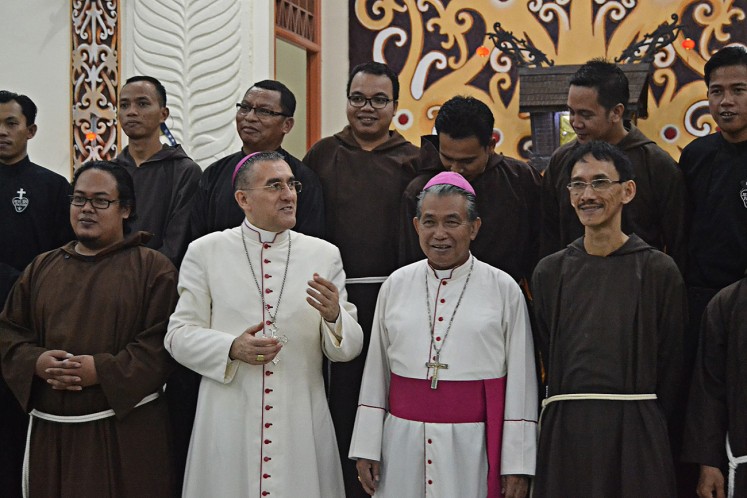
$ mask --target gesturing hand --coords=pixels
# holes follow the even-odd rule
[[[321,316],[328,322],[336,322],[340,312],[338,288],[332,282],[323,278],[318,274],[314,272],[312,280],[308,281],[309,288],[306,291],[309,296],[306,299],[309,304],[320,312]]]
[[[229,358],[233,360],[239,360],[252,365],[262,365],[267,363],[273,359],[279,352],[283,345],[277,339],[269,337],[256,337],[257,332],[263,329],[263,324],[261,321],[259,324],[252,326],[247,329],[233,341],[229,353]]]
[[[374,495],[380,479],[380,462],[361,458],[357,460],[356,466],[358,474],[358,478],[365,492],[370,495]]]

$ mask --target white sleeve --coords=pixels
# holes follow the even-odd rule
[[[352,459],[364,458],[377,461],[381,461],[381,454],[384,418],[388,410],[388,399],[390,379],[390,368],[387,353],[389,342],[387,331],[385,326],[386,306],[390,279],[382,285],[378,298],[373,321],[371,337],[361,385],[358,408],[348,457]]]
[[[536,463],[537,423],[538,404],[534,349],[529,317],[524,297],[518,285],[512,285],[508,290],[505,313],[508,318],[506,325],[507,382],[506,387],[503,436],[501,459],[501,475],[534,475]]]
[[[181,364],[204,376],[221,383],[230,383],[238,367],[238,362],[229,360],[229,353],[235,335],[209,328],[211,321],[212,300],[206,272],[206,264],[199,245],[190,244],[180,269],[178,289],[179,299],[176,308],[169,321],[168,329],[164,341],[166,349]]]

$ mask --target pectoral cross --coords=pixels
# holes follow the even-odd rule
[[[270,335],[268,337],[274,338],[284,345],[288,343],[289,340],[287,336],[278,334],[279,330],[275,323],[274,319],[268,327],[270,331]],[[278,365],[279,359],[277,356],[272,360],[273,364]]]
[[[435,355],[435,361],[425,363],[425,366],[430,369],[431,368],[435,369],[433,375],[431,379],[431,389],[437,389],[438,383],[438,375],[440,369],[448,369],[448,364],[440,363],[439,354]]]

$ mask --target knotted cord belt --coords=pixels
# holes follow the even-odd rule
[[[727,433],[726,442],[726,448],[729,465],[728,484],[728,498],[733,498],[735,490],[736,470],[738,466],[747,463],[747,454],[736,458],[732,453],[729,441],[728,435]]]
[[[33,409],[30,413],[23,463],[22,486],[23,498],[28,498],[29,494],[29,471],[30,449],[30,442],[34,418],[38,418],[44,420],[52,422],[69,424],[84,423],[103,419],[115,416],[114,409],[109,409],[89,414],[68,416],[50,414]],[[136,408],[153,401],[160,396],[160,392],[157,391],[143,398],[135,407]]]

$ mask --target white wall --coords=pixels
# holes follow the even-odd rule
[[[326,0],[321,3],[322,15],[322,32],[321,36],[322,52],[322,137],[339,132],[347,123],[345,111],[346,107],[346,97],[345,92],[349,70],[348,55],[348,0]]]
[[[38,107],[37,121],[39,133],[29,142],[28,149],[30,159],[69,178],[71,171],[71,143],[70,82],[71,72],[70,1],[32,0],[2,0],[2,13],[0,19],[0,88],[29,96]]]

